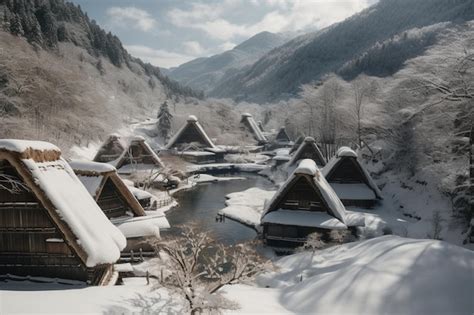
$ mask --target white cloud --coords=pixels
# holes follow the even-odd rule
[[[236,45],[235,43],[227,41],[228,42],[225,42],[219,45],[218,48],[221,51],[225,51],[233,49]]]
[[[203,54],[207,53],[207,50],[203,48],[199,42],[195,41],[187,41],[183,43],[183,47],[184,47],[186,53],[190,55],[198,56],[202,56]]]
[[[167,15],[172,24],[179,27],[196,29],[204,32],[212,38],[227,41],[240,37],[249,37],[263,31],[278,32],[295,32],[307,29],[319,29],[344,19],[369,6],[375,0],[265,0],[258,2],[258,5],[267,7],[266,13],[258,22],[241,24],[229,21],[229,14],[244,2],[250,5],[256,5],[255,0],[229,0],[216,4],[191,3],[190,8],[185,10],[176,8],[169,11]]]
[[[195,58],[194,56],[187,55],[168,51],[159,49],[155,49],[147,46],[139,45],[125,45],[125,47],[131,55],[139,58],[156,66],[167,68],[174,67],[191,60]]]
[[[110,20],[109,22],[113,25],[119,27],[131,27],[143,31],[149,31],[153,29],[157,23],[155,19],[147,12],[141,9],[133,7],[111,7],[107,9],[106,13]]]

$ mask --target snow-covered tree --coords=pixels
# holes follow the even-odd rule
[[[157,117],[158,118],[157,127],[159,134],[160,137],[166,142],[169,138],[171,127],[173,117],[169,110],[169,109],[168,105],[166,100],[165,102],[161,104]]]
[[[187,302],[187,306],[191,314],[199,314],[205,310],[213,311],[229,307],[229,303],[217,291],[224,286],[250,279],[259,272],[264,270],[265,262],[256,252],[250,244],[240,244],[228,246],[218,243],[206,232],[199,231],[194,227],[183,227],[181,236],[167,240],[160,240],[153,244],[162,258],[169,273],[167,276],[155,275],[161,280],[161,284],[171,289],[175,289]]]

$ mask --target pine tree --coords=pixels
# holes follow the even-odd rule
[[[157,126],[160,138],[161,137],[166,143],[169,138],[170,133],[171,129],[171,125],[173,117],[171,113],[169,112],[169,108],[166,100],[160,107],[157,118],[158,118]]]
[[[15,14],[12,19],[10,26],[10,32],[14,35],[18,36],[22,36],[24,35],[24,31],[22,26],[20,17],[19,16]]]

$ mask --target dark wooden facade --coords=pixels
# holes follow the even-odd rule
[[[133,213],[132,207],[128,203],[113,182],[111,178],[106,178],[103,187],[100,192],[96,199],[97,203],[104,213],[109,219],[113,218],[126,216],[128,211],[129,212]]]
[[[117,160],[122,154],[125,149],[125,145],[121,138],[117,135],[110,135],[108,139],[107,139],[99,150],[94,158],[94,161],[99,162],[105,163]]]
[[[30,183],[26,182],[23,177],[11,163],[0,154],[0,172],[13,177],[23,185],[13,193],[0,187],[0,274],[9,274],[21,276],[35,276],[70,279],[74,280],[85,281],[91,284],[102,284],[113,266],[109,265],[97,266],[93,268],[87,268],[78,250],[67,241],[71,234],[64,226],[59,226],[56,219],[51,216],[51,209],[47,209],[44,205],[44,201],[31,188]]]
[[[373,190],[370,185],[369,181],[360,165],[355,157],[343,156],[332,168],[326,176],[326,178],[329,183],[346,184],[365,184],[369,189]],[[341,198],[341,200],[345,206],[350,206],[366,208],[373,208],[377,202],[377,198],[373,199],[347,199]],[[374,193],[377,197],[377,194],[374,190]]]
[[[308,136],[301,144],[295,153],[295,156],[292,158],[291,163],[293,165],[297,163],[297,161],[304,159],[310,159],[314,161],[318,166],[322,167],[326,165],[326,160],[325,160],[314,139]]]
[[[276,136],[275,140],[278,142],[290,142],[291,140],[284,127],[281,127],[277,135]]]
[[[116,167],[118,169],[124,166],[132,164],[138,164],[153,165],[159,168],[164,167],[161,161],[153,150],[146,144],[144,139],[132,139],[129,145],[125,152],[121,155],[120,160],[117,162]]]
[[[297,174],[286,186],[270,205],[266,212],[266,214],[279,209],[315,212],[323,212],[331,215],[331,210],[328,206],[321,193],[314,183],[313,179],[310,175],[302,174]],[[327,233],[331,230],[309,226],[299,226],[283,224],[267,223],[263,223],[263,238],[266,244],[270,246],[291,248],[301,246],[306,240],[308,235],[315,232]]]

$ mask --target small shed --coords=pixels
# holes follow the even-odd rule
[[[345,230],[351,227],[363,225],[363,220],[359,217],[348,215],[344,206],[317,167],[313,160],[305,159],[299,165],[273,197],[266,205],[261,220],[263,228],[263,237],[267,245],[279,247],[295,247],[303,244],[309,234],[316,232],[326,234],[332,230]]]
[[[83,281],[93,285],[105,285],[112,281],[113,265],[120,257],[120,252],[126,245],[126,240],[120,230],[111,223],[82,184],[69,165],[61,156],[61,151],[55,146],[47,142],[3,139],[0,144],[0,274],[6,274],[69,279]]]
[[[169,223],[164,215],[147,215],[143,208],[130,190],[118,175],[116,169],[109,164],[75,160],[70,162],[70,164],[77,176],[95,200],[101,209],[111,222],[118,226],[127,239],[127,246],[122,252],[138,251],[147,252],[152,251],[152,247],[146,242],[150,238],[159,238],[160,228],[170,228]],[[129,233],[132,223],[135,227],[133,233]]]
[[[318,166],[318,167],[322,167],[326,165],[326,161],[316,143],[315,139],[311,137],[306,137],[300,145],[290,160],[289,165],[295,165],[301,160],[306,159],[310,159],[314,161]]]
[[[251,134],[258,145],[263,145],[269,142],[255,121],[251,114],[247,113],[243,113],[241,117],[240,125],[242,130],[247,132]]]
[[[363,166],[358,159],[357,153],[348,147],[341,147],[336,154],[326,165],[322,170],[323,174],[343,203],[347,206],[354,206],[367,208],[371,208],[375,205],[376,201],[382,199],[382,195],[379,189],[367,171]]]

